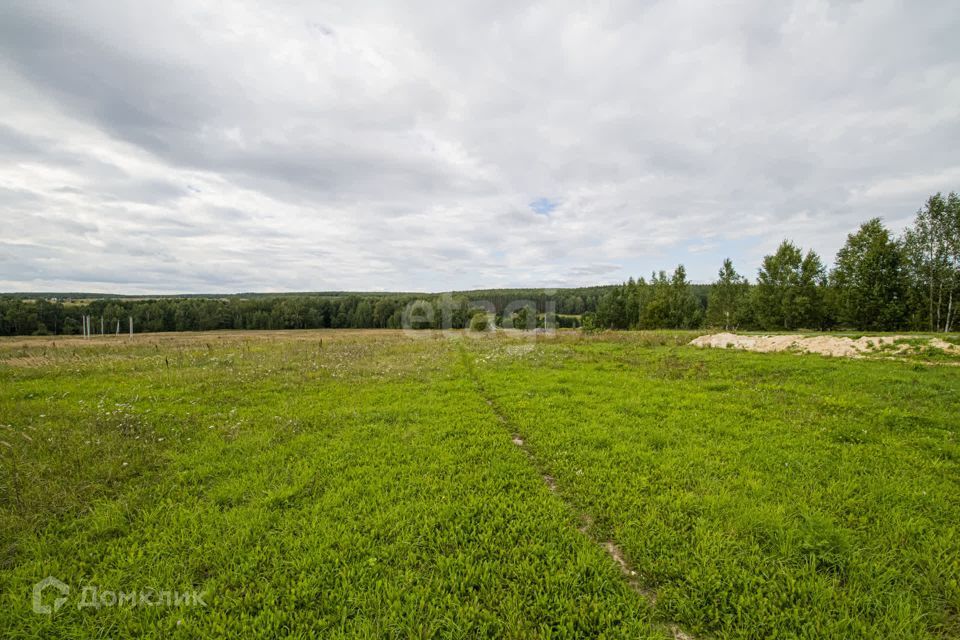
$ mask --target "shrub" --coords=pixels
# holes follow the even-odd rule
[[[485,312],[478,312],[473,315],[470,321],[469,325],[470,331],[482,332],[490,331],[490,324],[488,316]]]

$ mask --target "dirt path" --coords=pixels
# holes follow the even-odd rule
[[[523,452],[532,465],[540,474],[547,489],[559,498],[569,510],[575,513],[580,524],[578,531],[593,543],[603,548],[619,568],[629,586],[655,608],[657,601],[657,597],[655,592],[641,584],[637,577],[637,573],[626,559],[621,549],[613,539],[601,539],[595,536],[592,529],[593,519],[591,515],[579,509],[560,492],[555,478],[549,474],[543,464],[537,458],[527,444],[525,438],[484,386],[476,370],[472,356],[461,346],[461,356],[464,366],[478,393],[491,410],[499,423],[510,436],[513,444]],[[675,624],[661,622],[663,630],[675,640],[695,640],[694,636],[690,635]]]

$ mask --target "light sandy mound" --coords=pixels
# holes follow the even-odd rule
[[[906,344],[895,345],[896,340],[916,339],[916,336],[866,336],[855,339],[837,336],[767,335],[740,335],[729,333],[720,333],[701,336],[693,340],[690,344],[698,347],[733,348],[759,352],[794,351],[844,357],[860,357],[866,354],[876,353],[878,349],[887,345],[894,345],[892,349],[884,349],[886,353],[896,353],[911,348]],[[938,338],[930,338],[928,345],[954,353],[960,353],[960,348]]]
[[[960,347],[952,343],[947,342],[939,338],[934,337],[929,340],[929,346],[941,349],[948,352],[956,353],[960,353]]]

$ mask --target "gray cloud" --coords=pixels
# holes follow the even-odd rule
[[[577,285],[616,281],[685,262],[693,278],[708,281],[727,254],[748,274],[784,235],[831,257],[849,230],[876,214],[901,227],[930,192],[960,188],[960,47],[956,38],[960,16],[950,2],[896,3],[739,1],[730,6],[698,1],[584,3],[286,3],[282,4],[171,2],[161,8],[94,1],[67,3],[15,0],[0,7],[0,205],[4,217],[0,289],[171,291],[366,289],[438,290],[511,285]]]

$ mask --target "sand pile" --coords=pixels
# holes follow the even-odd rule
[[[740,335],[729,333],[719,333],[701,336],[693,340],[690,344],[698,347],[731,348],[760,352],[793,351],[843,357],[860,357],[867,354],[875,354],[879,351],[886,353],[896,353],[912,349],[912,345],[906,343],[896,344],[898,340],[916,340],[917,336],[894,335],[888,336],[865,336],[855,339],[846,337],[823,335],[810,336],[798,335]],[[930,338],[927,345],[953,353],[960,353],[960,347],[937,338]]]

